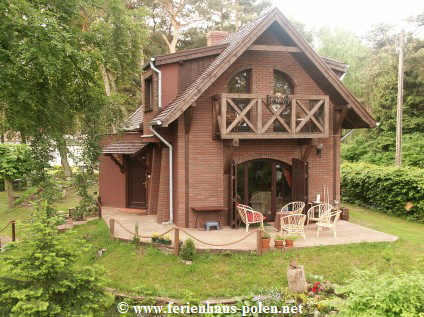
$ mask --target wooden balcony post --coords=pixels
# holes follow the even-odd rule
[[[291,104],[291,129],[290,134],[295,134],[296,126],[296,105],[297,101],[296,99],[292,99]]]
[[[260,135],[263,133],[262,128],[262,99],[258,98],[257,101],[257,130]]]
[[[227,103],[227,98],[224,96],[222,96],[221,101],[221,136],[228,134],[226,133],[227,127],[226,117]]]

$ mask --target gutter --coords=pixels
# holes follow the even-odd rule
[[[163,224],[167,224],[172,225],[173,223],[173,167],[173,159],[172,161],[173,153],[173,148],[171,144],[167,141],[156,131],[154,127],[157,126],[161,126],[162,122],[160,121],[152,121],[150,125],[152,133],[169,148],[169,204],[170,202],[169,209],[169,221],[167,222],[161,223]]]
[[[156,58],[152,58],[150,62],[150,66],[152,70],[158,74],[158,110],[161,111],[162,105],[162,78],[161,71],[155,67],[153,63],[155,59]]]

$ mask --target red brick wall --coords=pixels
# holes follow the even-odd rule
[[[224,183],[228,181],[223,175],[224,153],[223,140],[212,140],[212,96],[227,91],[227,83],[237,71],[244,68],[252,68],[252,93],[259,93],[268,94],[273,91],[273,70],[277,69],[286,72],[294,80],[295,94],[316,95],[326,95],[310,77],[300,64],[288,52],[274,52],[246,51],[227,71],[197,100],[189,140],[189,206],[225,205],[225,200],[227,193],[224,189]],[[323,194],[323,183],[328,186],[330,194],[330,199],[333,200],[333,172],[337,173],[337,199],[339,195],[339,187],[338,183],[339,175],[339,161],[336,159],[336,167],[334,172],[333,142],[332,132],[333,128],[333,105],[330,101],[330,137],[318,141],[323,144],[322,155],[319,159],[314,149],[309,158],[309,199],[314,199],[317,193]],[[235,159],[242,160],[248,157],[255,158],[276,156],[290,165],[292,158],[300,158],[306,146],[301,147],[297,140],[240,140],[240,146],[236,148]],[[177,175],[179,186],[177,211],[180,217],[179,225],[182,225],[185,211],[185,197],[184,180],[185,174],[184,163],[184,129],[179,128],[178,133],[179,146],[177,154],[180,162]],[[190,211],[190,227],[194,225],[196,215]],[[183,127],[183,117],[179,117],[178,122],[179,127]],[[266,42],[262,37],[260,43]]]
[[[120,172],[119,167],[113,162],[111,158],[101,154],[100,160],[99,179],[99,192],[104,206],[117,207],[125,208],[127,199],[126,192],[126,174]],[[132,141],[135,140],[139,141],[141,134],[139,133],[126,133],[122,135],[111,135],[106,137],[102,142],[102,147],[118,140]]]

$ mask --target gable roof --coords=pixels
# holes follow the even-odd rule
[[[166,127],[180,116],[190,105],[194,103],[213,82],[271,25],[276,21],[283,28],[288,35],[304,54],[316,67],[321,73],[350,106],[354,113],[360,118],[363,123],[361,127],[375,127],[375,121],[368,112],[353,95],[352,95],[326,63],[317,54],[294,28],[283,14],[276,7],[273,10],[245,26],[237,32],[230,35],[218,43],[218,45],[229,44],[202,73],[188,86],[165,108],[152,120],[161,126]]]
[[[144,113],[143,108],[144,107],[140,107],[124,122],[122,130],[127,131],[137,131],[141,130],[142,126]]]

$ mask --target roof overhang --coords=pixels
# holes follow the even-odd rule
[[[134,156],[140,153],[149,143],[147,143],[139,141],[116,141],[106,146],[102,149],[102,153],[106,155],[110,154],[111,155],[115,154],[128,155],[132,155]]]

